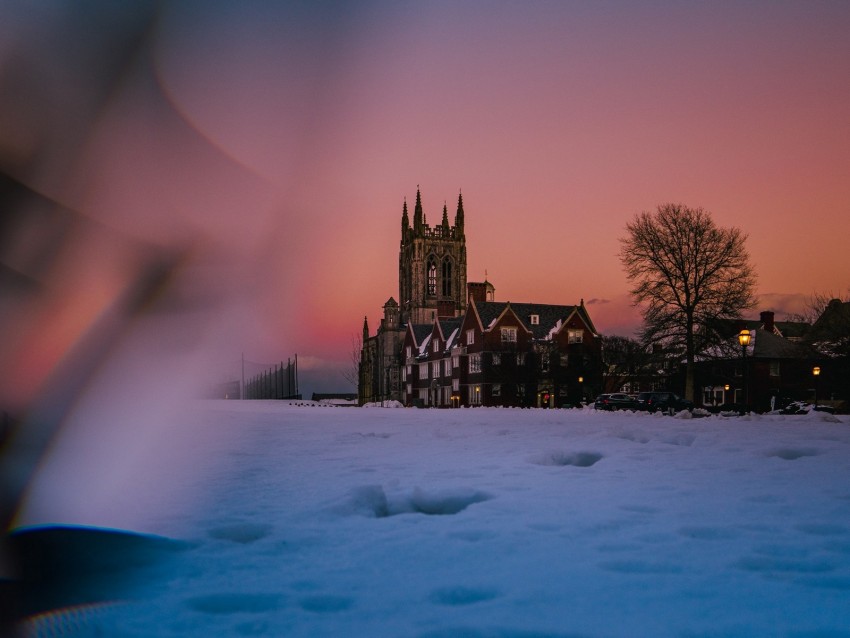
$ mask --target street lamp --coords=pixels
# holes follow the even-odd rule
[[[748,387],[748,376],[746,362],[746,350],[751,341],[752,336],[749,330],[744,329],[739,332],[738,339],[742,349],[742,361],[744,384],[744,398],[745,408],[749,406]]]
[[[818,403],[818,380],[822,369],[818,366],[814,366],[812,372],[814,377],[815,385],[815,389],[814,408],[817,409]]]

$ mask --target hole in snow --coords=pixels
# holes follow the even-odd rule
[[[210,614],[259,613],[268,611],[276,608],[280,600],[280,596],[267,594],[251,594],[227,593],[194,597],[187,600],[186,605],[193,610]]]
[[[772,451],[767,454],[768,457],[776,457],[785,460],[796,460],[805,457],[818,456],[818,451],[811,449],[798,449],[788,448],[786,449],[779,449]]]
[[[487,589],[475,589],[463,587],[453,587],[449,588],[442,588],[434,591],[430,596],[431,601],[438,604],[454,606],[467,605],[494,599],[498,595],[496,591]]]
[[[564,466],[589,467],[593,465],[603,458],[603,455],[595,452],[578,452],[574,453],[558,452],[550,452],[534,458],[531,462],[539,465],[548,466]]]
[[[381,518],[408,513],[418,513],[428,515],[448,515],[457,514],[473,504],[488,500],[492,497],[484,492],[468,489],[445,490],[431,493],[417,488],[409,495],[395,496],[388,498],[382,486],[377,485],[358,487],[351,491],[345,501],[336,509],[337,513],[348,515],[358,515]]]
[[[230,541],[235,543],[248,544],[265,537],[270,533],[272,526],[267,524],[259,524],[243,523],[218,527],[209,530],[208,534],[211,538]]]

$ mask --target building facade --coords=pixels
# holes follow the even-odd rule
[[[447,206],[443,206],[441,223],[432,228],[427,223],[418,187],[411,224],[406,199],[403,205],[399,257],[399,303],[391,297],[384,306],[384,316],[375,334],[371,335],[365,318],[359,368],[358,400],[360,404],[392,400],[408,405],[447,407],[486,405],[535,407],[564,407],[592,399],[601,389],[601,341],[583,303],[570,306],[497,302],[491,282],[468,282],[463,200],[459,194],[454,223],[450,225]]]

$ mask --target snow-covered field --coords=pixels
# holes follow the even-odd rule
[[[179,470],[180,454],[164,454],[157,472],[166,486],[157,497],[129,496],[95,516],[52,521],[120,526],[143,511],[134,529],[191,542],[137,592],[138,600],[97,609],[83,626],[95,636],[501,636],[850,636],[850,418],[826,415],[691,419],[586,410],[449,409],[444,410],[326,408],[267,402],[202,402],[175,435],[183,450],[193,449]]]

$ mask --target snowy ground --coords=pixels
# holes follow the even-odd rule
[[[200,418],[187,418],[178,440],[198,442],[191,459],[160,498],[133,497],[96,516],[52,521],[124,527],[129,512],[145,512],[133,529],[192,542],[136,592],[140,600],[99,608],[80,626],[95,636],[494,636],[850,636],[850,418],[827,415],[684,419],[643,414],[501,409],[424,410],[298,407],[276,402],[233,402],[199,404]],[[161,476],[178,455],[165,456]]]

